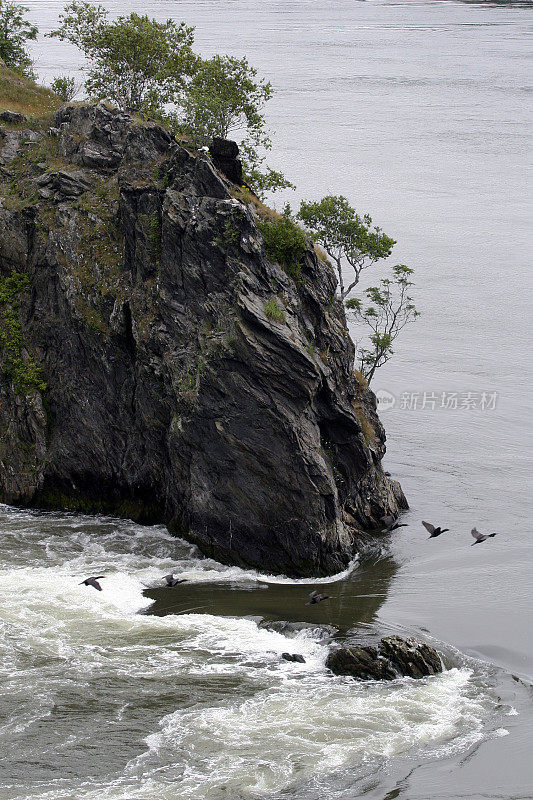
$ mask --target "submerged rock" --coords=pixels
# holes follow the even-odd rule
[[[380,517],[407,506],[398,483],[388,480],[381,467],[385,439],[373,393],[359,384],[353,373],[354,351],[332,268],[316,254],[310,241],[297,280],[267,258],[253,211],[235,197],[206,154],[187,149],[162,128],[102,104],[61,106],[50,133],[21,138],[5,163],[0,212],[0,282],[20,275],[17,291],[0,300],[0,314],[7,313],[12,323],[0,346],[0,502],[114,514],[145,522],[161,522],[217,560],[294,576],[331,574],[344,569],[360,548],[365,532],[378,528]]]
[[[401,676],[417,678],[436,674],[443,669],[441,658],[435,649],[425,643],[418,642],[412,639],[404,639],[398,636],[383,637],[377,645],[356,645],[333,650],[327,657],[326,666],[337,675],[345,675],[364,680],[370,679],[377,680],[390,680]]]
[[[287,652],[283,652],[285,653],[282,653],[282,658],[287,661],[292,662],[302,663],[306,663],[305,660],[304,656],[300,654],[291,654]]]
[[[280,620],[261,620],[257,623],[259,627],[279,633],[288,638],[296,638],[302,631],[306,631],[311,638],[320,641],[325,641],[330,640],[338,633],[338,629],[331,625],[317,625],[316,623],[302,622],[291,622]]]

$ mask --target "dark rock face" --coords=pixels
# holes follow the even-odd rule
[[[53,199],[57,201],[79,196],[89,189],[90,183],[81,170],[74,170],[69,172],[65,171],[52,172],[48,172],[38,178],[36,182],[39,188],[39,197],[46,199]]]
[[[28,118],[23,114],[7,110],[0,113],[0,121],[9,124],[20,124],[28,122]]]
[[[345,567],[358,549],[363,531],[379,527],[379,518],[406,506],[400,487],[385,476],[381,467],[385,439],[372,394],[353,378],[353,349],[341,304],[335,298],[335,275],[309,245],[298,283],[266,258],[252,210],[234,198],[205,153],[189,152],[161,128],[102,105],[61,106],[52,133],[11,141],[0,206],[0,281],[13,273],[25,273],[30,284],[16,300],[21,339],[19,360],[24,366],[31,358],[41,365],[47,390],[15,390],[7,347],[0,345],[0,500],[10,503],[105,512],[149,522],[162,522],[218,560],[291,575],[331,574]],[[267,314],[267,303],[275,302],[282,313],[276,321]]]
[[[326,666],[337,675],[345,675],[364,680],[390,680],[402,676],[417,678],[436,674],[442,671],[442,662],[437,652],[427,644],[418,642],[412,639],[405,640],[397,636],[382,638],[377,646],[367,645],[346,647],[334,650],[328,655]]]
[[[235,142],[215,137],[212,141],[209,151],[214,165],[233,183],[239,186],[243,185],[243,174],[242,163],[238,158],[239,150],[238,146]]]

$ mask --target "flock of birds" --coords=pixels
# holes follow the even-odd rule
[[[82,581],[79,585],[91,586],[97,590],[102,592],[102,586],[98,581],[106,576],[104,575],[97,576],[92,576],[87,578]],[[184,578],[176,578],[173,573],[166,575],[161,579],[165,581],[168,588],[171,588],[188,580]]]
[[[398,523],[396,519],[392,516],[384,516],[380,520],[385,526],[381,532],[387,533],[402,527],[406,527],[408,523]],[[435,538],[451,529],[436,526],[423,520],[422,524],[430,534],[428,538]],[[83,580],[80,585],[90,586],[101,592],[103,590],[99,581],[105,577],[105,575],[98,576],[91,576]],[[482,534],[474,527],[471,531],[471,535],[475,540],[471,546],[481,543],[497,535],[496,533]],[[321,594],[314,589],[309,596],[309,601],[304,605],[308,606],[320,603],[325,600],[329,599],[329,596]],[[176,577],[171,573],[162,577],[166,584],[167,588],[171,588],[186,581],[188,579]],[[289,654],[282,654],[284,657]],[[288,660],[296,660],[292,658]]]
[[[408,523],[398,523],[393,516],[383,516],[380,521],[385,525],[381,532],[384,533],[390,532],[400,527],[406,527]],[[422,520],[422,524],[426,529],[430,535],[428,538],[434,538],[449,530],[448,528],[442,528]],[[473,546],[497,535],[496,533],[484,534],[480,533],[475,526],[471,531],[471,535],[475,540],[472,545]]]
[[[393,516],[383,516],[380,521],[386,526],[382,529],[382,533],[390,532],[401,527],[406,527],[407,523],[398,523]],[[436,538],[450,529],[434,525],[423,520],[421,524],[425,527],[429,534],[429,538]],[[317,604],[329,599],[329,595],[322,594],[314,589],[309,595],[309,600],[304,604],[307,606]],[[90,586],[101,592],[102,587],[99,581],[105,577],[103,574],[96,576],[91,576],[82,581],[80,585]],[[175,577],[172,572],[161,579],[165,581],[167,588],[172,588],[179,584],[186,582],[186,578]],[[471,534],[475,540],[472,545],[484,542],[489,538],[496,536],[496,533],[482,534],[475,527],[471,530]],[[280,655],[285,660],[291,662],[305,663],[305,658],[302,654],[285,652]]]

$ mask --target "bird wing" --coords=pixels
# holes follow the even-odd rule
[[[380,521],[384,523],[387,527],[394,523],[394,517],[389,515],[387,515],[380,518]]]
[[[479,533],[475,527],[471,530],[471,535],[477,540],[478,540],[484,535],[480,533]]]
[[[169,584],[172,582],[173,578],[174,578],[173,573],[167,575],[162,578],[164,580]]]
[[[427,521],[422,521],[422,524],[430,534],[433,534],[435,531],[435,526],[430,523],[426,522]]]
[[[315,590],[313,590],[309,595],[310,598],[315,598],[319,596],[319,593]]]

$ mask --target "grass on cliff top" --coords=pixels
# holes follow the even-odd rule
[[[0,112],[8,110],[24,114],[32,118],[45,116],[54,112],[61,104],[60,98],[50,90],[39,86],[31,80],[16,73],[0,63]]]

